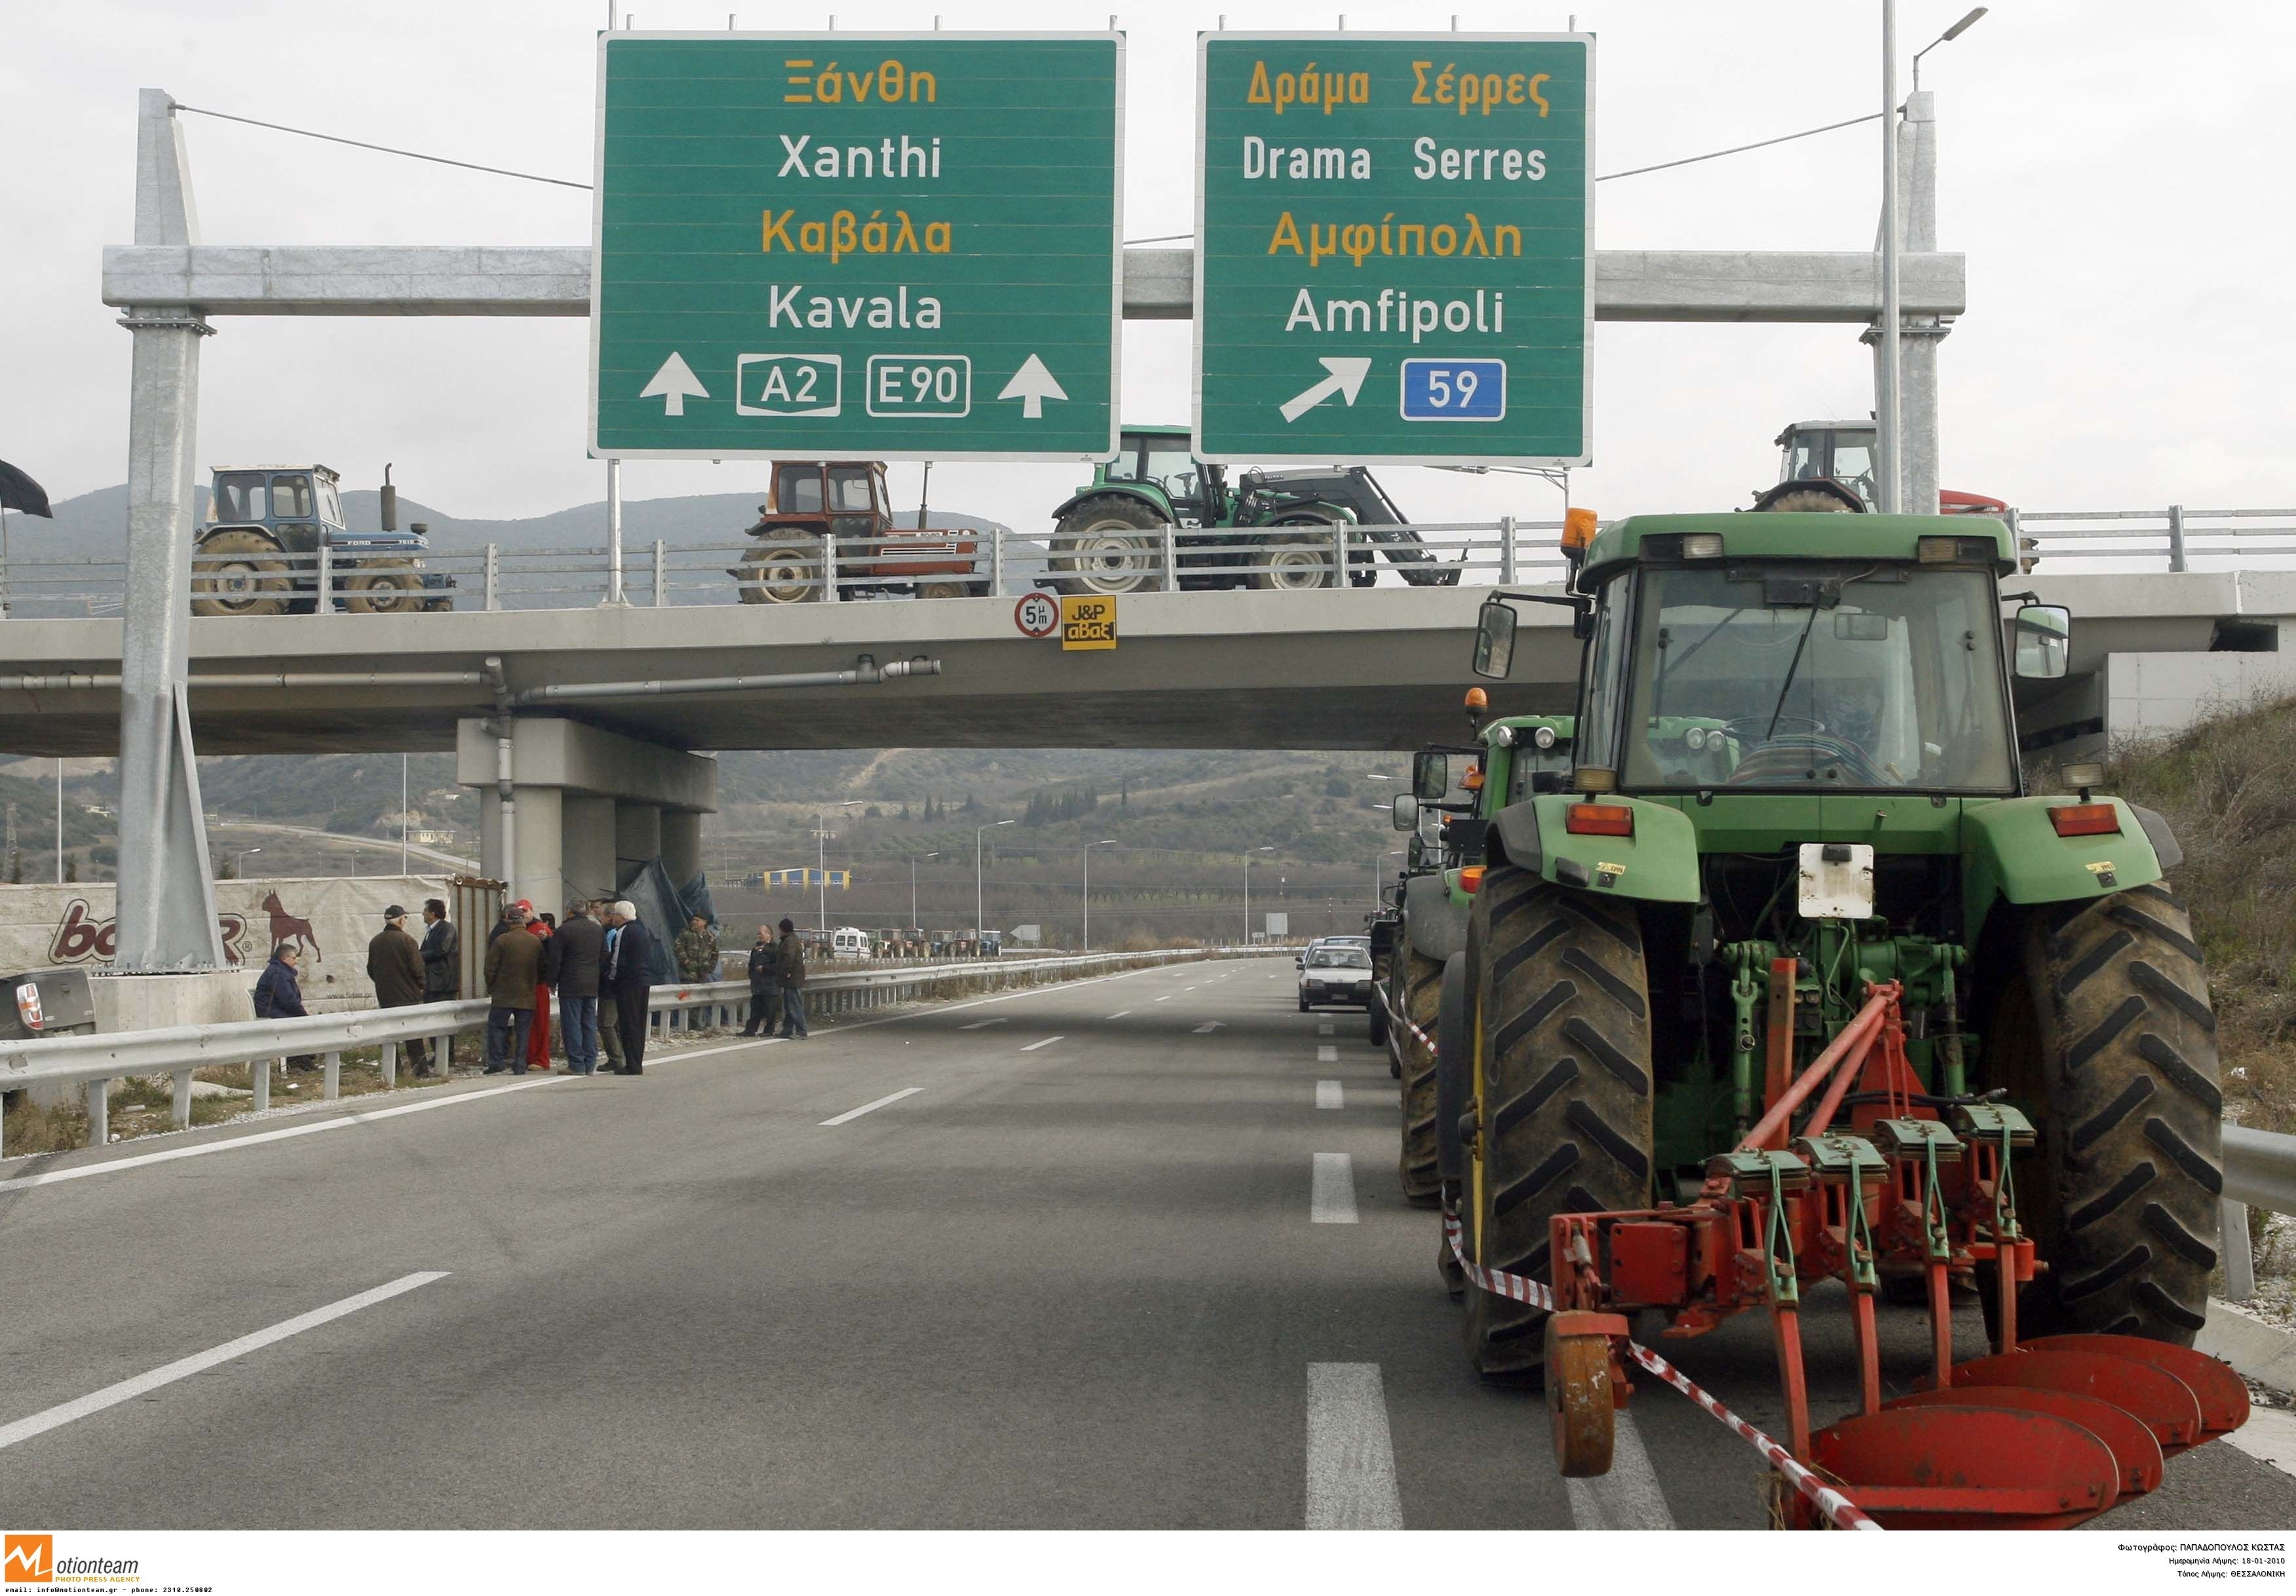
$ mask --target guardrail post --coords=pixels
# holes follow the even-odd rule
[[[484,585],[483,609],[489,611],[499,610],[499,569],[498,545],[489,542],[484,548],[483,581]]]
[[[990,528],[990,559],[989,588],[990,596],[1002,596],[1004,590],[1004,528],[999,525]]]
[[[256,1112],[266,1111],[269,1106],[270,1093],[270,1072],[275,1060],[266,1059],[250,1061],[249,1065],[250,1077],[251,1108]]]
[[[172,1072],[173,1123],[177,1129],[188,1128],[191,1122],[193,1072],[187,1069]]]
[[[666,586],[666,541],[657,538],[653,544],[652,580],[652,603],[654,607],[662,607],[667,603]]]
[[[316,590],[315,599],[315,613],[324,615],[332,612],[333,605],[333,565],[332,545],[323,540],[317,552]]]
[[[1514,517],[1504,516],[1499,522],[1502,541],[1500,554],[1500,580],[1503,585],[1512,585],[1517,582],[1517,556]]]
[[[397,1084],[398,1049],[398,1043],[384,1043],[381,1049],[381,1068],[382,1082],[386,1090],[395,1089]]]
[[[1168,520],[1162,523],[1160,530],[1163,587],[1164,592],[1179,592],[1179,573],[1177,565],[1176,531],[1171,522]]]
[[[2257,1294],[2248,1223],[2248,1204],[2229,1199],[2220,1200],[2220,1244],[2223,1251],[2226,1301],[2247,1302]]]
[[[109,1140],[108,1121],[108,1081],[100,1079],[87,1082],[85,1086],[85,1101],[89,1127],[87,1145],[94,1147],[107,1145]]]
[[[2173,572],[2183,572],[2188,569],[2185,544],[2185,512],[2181,504],[2172,504],[2168,511],[2169,569]]]
[[[324,1101],[334,1101],[340,1098],[341,1055],[340,1052],[332,1051],[324,1054],[323,1097]]]
[[[823,602],[840,602],[838,539],[833,528],[823,540]]]

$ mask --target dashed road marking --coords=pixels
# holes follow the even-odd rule
[[[1019,1051],[1025,1052],[1033,1052],[1048,1046],[1065,1038],[1057,1035],[1022,1047]]]
[[[1338,1061],[1338,1052],[1336,1047],[1332,1045],[1319,1045],[1317,1051],[1317,1061],[1321,1063],[1334,1063]]]
[[[1394,1457],[1380,1367],[1377,1363],[1311,1363],[1308,1367],[1305,1527],[1309,1530],[1399,1530],[1404,1527]]]
[[[1350,1155],[1345,1153],[1320,1152],[1314,1154],[1311,1195],[1311,1223],[1353,1224],[1358,1223]]]
[[[1000,1026],[1009,1023],[1009,1017],[994,1017],[975,1021],[957,1027],[962,1031],[971,1031],[993,1027]]]
[[[840,1125],[882,1108],[922,1092],[922,1087],[910,1087],[894,1093],[819,1123],[824,1126],[834,1126]]]
[[[1206,1035],[1223,1027],[1224,1022],[1208,1021],[1194,1027],[1193,1034],[1200,1035]]]
[[[1335,1027],[1329,1023],[1322,1023],[1317,1026],[1317,1035],[1322,1036],[1330,1036],[1335,1035]]]
[[[1316,1107],[1319,1109],[1341,1109],[1344,1106],[1341,1083],[1336,1080],[1319,1080],[1316,1084]]]
[[[1111,1019],[1127,1017],[1133,1011],[1127,1010],[1117,1011],[1107,1016],[1107,1019]]]
[[[1611,1471],[1598,1477],[1565,1479],[1564,1484],[1576,1530],[1672,1531],[1676,1526],[1662,1490],[1629,1414],[1617,1413]]]
[[[447,1277],[448,1271],[422,1271],[408,1274],[369,1290],[345,1298],[18,1420],[0,1428],[0,1450],[124,1402]]]
[[[1158,1003],[1168,1001],[1175,994],[1165,994],[1152,1000]]]

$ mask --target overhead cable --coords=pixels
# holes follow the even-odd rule
[[[471,162],[392,147],[186,105],[179,102],[172,103],[172,110],[250,125],[368,150],[477,171],[586,191],[593,185]]]

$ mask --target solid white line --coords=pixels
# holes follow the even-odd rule
[[[1344,1106],[1341,1083],[1336,1080],[1320,1080],[1316,1083],[1316,1107],[1320,1109],[1341,1109]]]
[[[1630,1416],[1622,1411],[1616,1415],[1612,1465],[1608,1475],[1587,1478],[1568,1478],[1564,1482],[1576,1530],[1671,1531],[1676,1527],[1665,1496]]]
[[[838,1126],[922,1091],[922,1087],[910,1087],[894,1093],[819,1123],[823,1126]]]
[[[447,1271],[424,1271],[410,1273],[381,1286],[340,1300],[13,1422],[0,1428],[0,1450],[298,1334],[447,1277]]]
[[[1358,1222],[1350,1156],[1343,1153],[1317,1152],[1314,1156],[1311,1197],[1311,1223],[1355,1224]]]
[[[1335,1028],[1332,1024],[1324,1023],[1317,1026],[1317,1035],[1322,1036],[1330,1036],[1335,1035]]]
[[[1127,1010],[1117,1011],[1107,1016],[1109,1019],[1128,1017],[1132,1011]]]
[[[1308,1365],[1305,1527],[1309,1530],[1401,1530],[1404,1526],[1380,1365],[1374,1363],[1312,1363]]]
[[[1319,1045],[1317,1049],[1317,1062],[1322,1063],[1333,1063],[1338,1061],[1338,1052],[1334,1045]]]
[[[957,1027],[962,1031],[969,1031],[1003,1025],[1009,1023],[1009,1017],[993,1017],[967,1024]]]
[[[1034,1044],[1029,1044],[1019,1050],[1024,1052],[1037,1051],[1063,1039],[1063,1035],[1056,1035]]]
[[[1195,1027],[1193,1034],[1201,1035],[1207,1035],[1223,1027],[1223,1022],[1209,1021]]]
[[[2221,1437],[2226,1444],[2287,1474],[2296,1475],[2296,1415],[2284,1411],[2252,1406],[2249,1420],[2243,1427]]]

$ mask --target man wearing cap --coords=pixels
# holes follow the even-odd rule
[[[406,909],[394,903],[384,910],[384,927],[369,943],[366,969],[376,993],[379,1006],[385,1009],[417,1005],[424,1002],[424,970],[420,945],[405,927]],[[403,1045],[418,1077],[431,1074],[426,1046],[421,1038],[412,1038]]]
[[[524,929],[532,916],[532,905],[529,900],[521,898],[505,904],[502,915],[490,929],[488,939],[489,945],[507,931]]]
[[[536,990],[541,979],[545,944],[524,931],[523,904],[511,905],[504,925],[493,935],[487,950],[484,971],[490,1003],[486,1039],[485,1074],[528,1072],[527,1044],[536,1007]],[[513,929],[517,934],[501,934]]]

